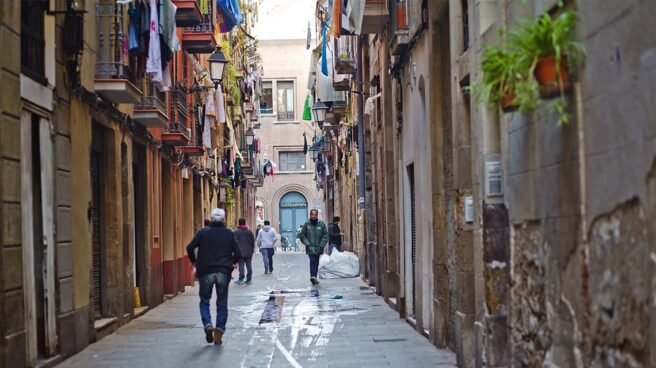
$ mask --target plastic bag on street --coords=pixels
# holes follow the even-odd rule
[[[339,252],[335,248],[330,256],[325,254],[321,255],[319,262],[318,276],[323,279],[349,278],[358,277],[359,275],[359,261],[357,256],[351,252]]]

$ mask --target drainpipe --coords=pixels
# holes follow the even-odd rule
[[[365,161],[364,138],[363,106],[363,95],[364,91],[362,63],[362,36],[358,36],[357,41],[356,79],[356,83],[358,87],[357,100],[357,113],[358,135],[359,176],[359,191],[358,208],[363,209],[365,208]]]

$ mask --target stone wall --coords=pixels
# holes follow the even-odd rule
[[[25,333],[22,290],[23,282],[21,242],[21,216],[20,121],[20,96],[19,92],[20,60],[20,2],[0,2],[0,43],[3,49],[0,58],[0,82],[4,92],[0,93],[0,296],[0,367],[25,366]]]
[[[552,363],[562,366],[653,366],[654,337],[652,296],[653,265],[649,232],[649,225],[654,222],[650,175],[656,155],[656,112],[653,101],[656,83],[656,53],[652,34],[634,32],[649,28],[656,10],[656,3],[636,1],[606,1],[603,6],[593,0],[576,2],[581,18],[578,34],[587,50],[587,58],[577,86],[568,98],[569,110],[577,119],[559,129],[546,101],[533,115],[512,114],[508,119],[508,155],[509,204],[512,229],[513,262],[512,315],[514,364],[532,366]],[[512,8],[508,14],[539,13],[545,4],[528,2],[527,9]]]

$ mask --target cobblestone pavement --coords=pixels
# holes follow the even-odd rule
[[[303,253],[277,253],[274,257],[274,271],[272,275],[264,275],[261,256],[257,255],[253,258],[254,272],[253,285],[230,285],[229,316],[226,333],[221,346],[206,343],[198,310],[198,287],[187,288],[186,292],[166,302],[62,363],[59,367],[257,367],[340,367],[455,367],[455,355],[449,351],[437,349],[407,324],[358,278],[350,279],[324,280],[316,287],[311,287],[309,281],[309,261]]]

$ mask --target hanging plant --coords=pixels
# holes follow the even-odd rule
[[[510,42],[530,60],[530,72],[539,84],[541,96],[547,98],[558,94],[563,95],[571,86],[571,76],[581,64],[585,54],[585,50],[582,44],[572,39],[578,17],[575,11],[571,10],[562,13],[553,19],[546,11],[538,18],[520,22],[518,27],[510,33]]]

